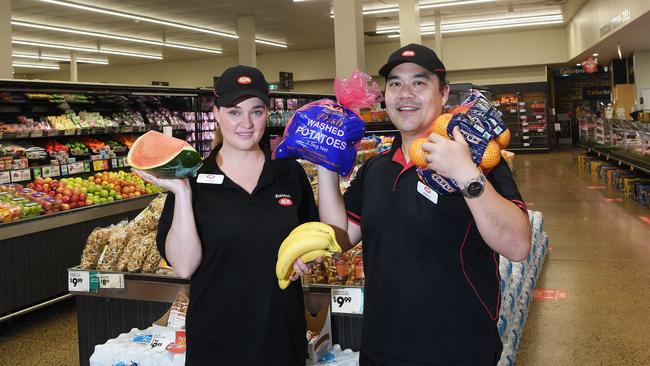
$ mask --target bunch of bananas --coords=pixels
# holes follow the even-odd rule
[[[286,289],[290,283],[290,278],[294,272],[293,265],[296,260],[300,258],[305,264],[313,261],[320,257],[330,257],[335,253],[341,253],[342,249],[337,242],[335,237],[335,233],[332,227],[326,224],[318,222],[307,222],[295,228],[282,243],[278,252],[278,258],[276,264],[276,275],[278,279],[278,284],[281,289]]]

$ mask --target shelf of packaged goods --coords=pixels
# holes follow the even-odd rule
[[[636,170],[641,171],[647,174],[650,174],[650,154],[644,157],[637,154],[630,153],[614,148],[602,146],[597,146],[586,143],[580,143],[576,145],[588,151],[587,152],[596,154],[599,157],[628,166],[632,170]]]
[[[18,220],[7,223],[0,224],[0,240],[4,240],[45,231],[109,216],[118,215],[131,211],[144,209],[157,194],[151,194],[133,198],[125,199],[108,203],[78,208],[47,215],[43,215],[27,219]]]
[[[545,146],[540,147],[532,146],[509,146],[506,150],[517,153],[517,152],[522,153],[546,153],[550,151],[549,147]]]

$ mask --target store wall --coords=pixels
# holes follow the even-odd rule
[[[633,56],[634,58],[634,75],[636,91],[636,105],[637,109],[642,108],[646,110],[650,110],[650,100],[645,100],[642,106],[640,102],[640,98],[644,89],[650,90],[650,50],[646,50],[644,51],[636,51]]]
[[[498,84],[508,79],[510,70],[518,82],[539,81],[539,72],[528,68],[532,67],[539,71],[543,64],[563,62],[566,60],[565,32],[562,28],[473,35],[455,35],[444,38],[442,57],[451,74],[463,70],[483,70],[461,74],[463,81],[472,76],[481,77],[480,82],[485,83]],[[207,86],[211,84],[213,75],[217,75],[227,67],[237,63],[237,58],[226,56],[185,61],[149,63],[137,65],[98,67],[85,67],[79,69],[79,82],[105,82],[149,85],[153,80],[170,82],[170,86],[183,87]],[[259,54],[257,60],[258,66],[265,74],[269,82],[278,82],[278,71],[293,71],[296,90],[302,91],[323,92],[335,75],[334,49],[315,49],[317,50],[294,51]],[[366,70],[373,74],[377,72],[391,53],[400,46],[398,42],[383,43],[366,45]],[[69,73],[66,69],[58,72],[35,74],[33,78],[56,80],[69,80]],[[425,39],[423,43],[433,48],[433,39]],[[487,69],[497,69],[493,78]],[[311,86],[319,90],[307,90]]]
[[[582,53],[602,40],[612,35],[631,22],[650,10],[650,1],[646,0],[589,0],[572,19],[567,28],[568,56],[568,60],[578,56]],[[629,10],[629,19],[624,21],[618,28],[606,34],[601,37],[601,27],[606,26],[615,17],[620,16],[625,10]]]

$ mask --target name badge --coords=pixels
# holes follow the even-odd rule
[[[210,184],[222,184],[224,179],[224,175],[218,174],[199,174],[198,178],[197,179],[197,183]]]
[[[429,187],[422,183],[422,182],[418,181],[417,186],[417,191],[429,200],[435,204],[437,204],[438,200],[438,194],[433,190]]]

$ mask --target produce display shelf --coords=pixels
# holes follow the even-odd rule
[[[47,215],[43,215],[27,219],[18,220],[7,223],[0,224],[0,240],[5,240],[39,232],[45,231],[109,216],[117,215],[136,210],[143,210],[157,194],[149,194],[138,197],[126,199],[103,204],[82,207]]]
[[[612,160],[622,164],[626,165],[632,169],[641,171],[647,174],[650,174],[650,157],[643,159],[637,156],[615,149],[602,146],[598,146],[585,143],[579,143],[576,145],[590,152],[594,152],[600,157],[604,157],[608,160]]]

